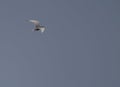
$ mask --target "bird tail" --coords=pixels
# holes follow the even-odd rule
[[[40,29],[42,33],[45,31],[45,27],[41,27]]]

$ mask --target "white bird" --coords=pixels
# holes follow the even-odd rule
[[[41,26],[39,21],[35,20],[30,20],[28,21],[34,23],[35,27],[33,30],[34,31],[39,31],[39,30],[43,33],[45,30],[45,26]]]

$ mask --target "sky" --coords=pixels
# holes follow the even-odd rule
[[[119,0],[1,0],[0,3],[0,87],[120,87],[120,67],[119,69],[120,63],[120,52],[120,9]],[[31,19],[35,19],[39,20],[41,25],[46,26],[46,30],[44,33],[38,32],[33,32],[34,25],[27,21]]]

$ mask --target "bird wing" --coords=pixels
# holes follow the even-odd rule
[[[29,20],[29,22],[31,22],[35,24],[36,26],[39,25],[39,21],[35,20]]]

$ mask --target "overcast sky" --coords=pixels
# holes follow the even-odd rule
[[[120,0],[1,0],[0,3],[0,87],[120,87],[120,26]],[[35,19],[39,20],[41,24],[47,28],[45,32],[42,35],[41,32],[32,32],[34,25],[28,22],[29,19]]]

